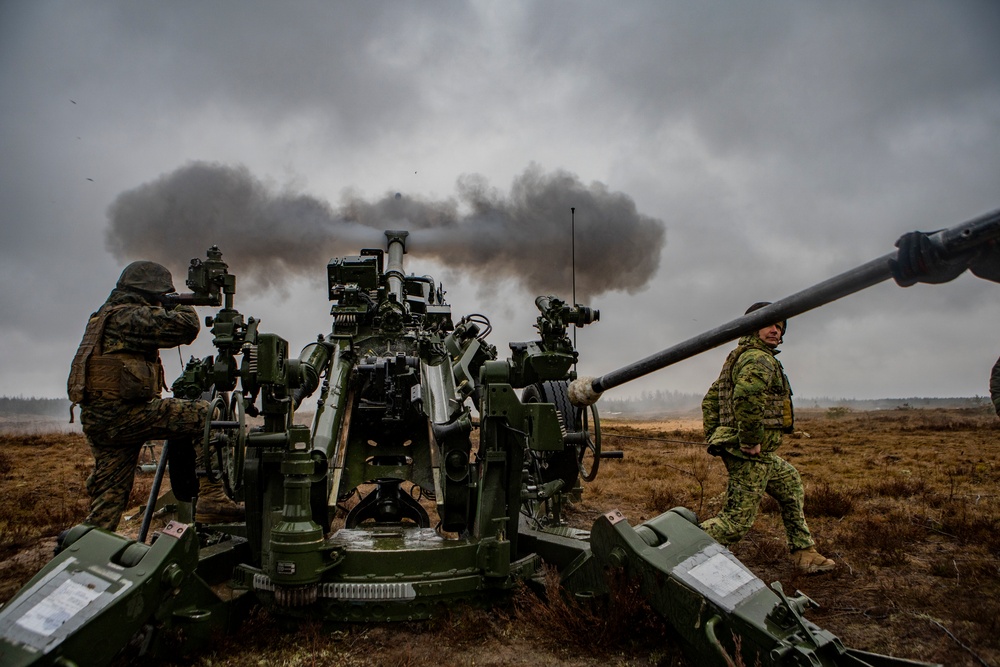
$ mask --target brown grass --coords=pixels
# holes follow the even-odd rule
[[[81,449],[89,452],[81,435],[55,433],[49,434],[0,435],[0,518],[0,600],[6,600],[51,557],[56,535],[62,530],[78,523],[86,516],[88,503],[84,483],[92,463],[86,455],[81,456]],[[47,547],[39,550],[40,542]]]
[[[834,414],[807,410],[799,414],[798,433],[787,438],[779,454],[799,469],[806,489],[806,514],[820,551],[838,561],[838,569],[827,575],[804,577],[792,571],[777,504],[767,498],[752,532],[731,550],[766,582],[781,581],[786,591],[800,589],[822,605],[808,616],[853,648],[952,665],[1000,665],[1000,426],[994,413],[983,410],[903,410]],[[634,524],[655,516],[670,501],[695,509],[702,520],[721,509],[727,476],[721,462],[705,454],[697,420],[683,425],[604,421],[604,448],[626,450],[624,461],[603,460],[599,480],[585,488],[583,502],[576,507],[583,524],[598,512],[617,506]]]
[[[800,432],[786,440],[780,453],[800,470],[806,489],[806,513],[820,551],[836,560],[839,568],[826,576],[801,576],[792,571],[776,504],[766,500],[753,531],[732,551],[765,581],[781,581],[786,591],[801,590],[822,605],[807,616],[853,648],[957,666],[1000,665],[1000,458],[997,453],[1000,422],[991,412],[968,410],[909,410],[828,414],[817,410],[798,415]],[[262,610],[255,614],[242,632],[179,664],[240,666],[341,664],[346,665],[687,665],[659,620],[628,582],[616,582],[611,600],[580,604],[559,594],[551,576],[542,597],[523,587],[506,603],[489,610],[456,608],[451,616],[426,622],[376,625],[302,624],[289,628]],[[629,422],[604,420],[604,449],[624,449],[625,459],[602,461],[600,474],[570,511],[571,524],[586,528],[603,511],[619,508],[634,526],[676,505],[691,507],[704,519],[720,509],[726,482],[722,464],[704,452],[698,421]],[[87,504],[83,484],[92,463],[82,436],[61,433],[0,436],[0,502],[6,510],[0,520],[0,601],[5,600],[49,558],[54,534],[84,517]],[[136,507],[145,501],[151,475],[139,475],[132,500]],[[138,518],[120,529],[134,532]]]

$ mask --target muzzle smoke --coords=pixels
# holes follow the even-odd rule
[[[312,196],[276,189],[255,178],[246,167],[194,162],[119,195],[109,207],[108,249],[120,260],[149,259],[171,267],[181,289],[188,259],[203,256],[207,247],[218,244],[242,288],[282,287],[287,280],[302,277],[325,280],[325,265],[331,257],[357,254],[361,247],[385,247],[384,229],[404,229],[411,232],[407,245],[407,270],[414,258],[427,258],[488,284],[512,278],[533,293],[569,295],[571,284],[571,207],[575,208],[575,251],[578,300],[616,289],[633,293],[644,288],[657,269],[665,235],[664,222],[638,213],[632,198],[596,182],[586,187],[576,175],[563,171],[546,173],[533,164],[514,180],[509,193],[501,193],[476,174],[459,177],[455,198],[433,202],[407,194],[390,193],[372,202],[345,192],[338,209]]]

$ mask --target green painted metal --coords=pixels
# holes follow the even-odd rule
[[[221,475],[230,496],[246,505],[246,522],[223,526],[168,525],[149,545],[84,526],[71,531],[60,554],[0,610],[0,665],[103,665],[129,644],[141,655],[195,650],[214,633],[231,631],[250,604],[263,604],[288,617],[350,621],[393,621],[431,618],[460,601],[490,605],[523,581],[539,578],[543,562],[558,567],[565,590],[583,599],[606,594],[606,570],[619,569],[640,582],[653,607],[676,628],[697,664],[726,664],[735,654],[734,636],[739,636],[746,665],[925,665],[854,651],[802,617],[813,603],[802,594],[786,597],[777,584],[768,587],[696,526],[692,513],[678,508],[634,528],[619,513],[608,512],[588,532],[568,527],[562,515],[565,501],[580,498],[582,483],[596,478],[600,458],[622,454],[601,452],[597,407],[577,408],[568,400],[577,354],[566,330],[599,321],[599,312],[549,296],[536,299],[538,340],[512,343],[506,360],[487,341],[490,322],[477,313],[454,321],[442,288],[427,276],[407,275],[402,268],[408,233],[389,230],[385,247],[331,260],[326,270],[333,326],[293,358],[283,337],[259,331],[259,322],[234,310],[235,282],[217,247],[191,264],[187,286],[194,291],[174,297],[178,302],[221,307],[209,320],[217,355],[191,360],[173,388],[177,396],[212,395],[219,413],[206,426],[201,448],[206,469]],[[295,410],[311,399],[315,410],[311,425],[298,424]],[[343,520],[334,516],[347,502],[354,505]],[[250,429],[247,417],[258,417],[263,426]]]
[[[767,586],[727,549],[716,542],[698,527],[694,514],[684,508],[677,508],[633,528],[619,511],[608,512],[596,521],[590,534],[590,544],[596,559],[609,566],[623,568],[628,575],[639,582],[652,607],[666,619],[682,639],[690,656],[697,656],[698,665],[726,667],[740,660],[746,665],[843,666],[913,666],[930,664],[882,656],[863,653],[846,648],[835,635],[803,618],[805,610],[818,605],[803,594],[787,597],[778,583]]]
[[[171,522],[149,546],[90,526],[77,527],[65,538],[63,550],[0,610],[0,663],[6,667],[33,665],[101,665],[109,663],[128,642],[136,642],[150,654],[168,650],[174,655],[183,655],[201,647],[216,633],[236,629],[251,600],[238,593],[224,600],[212,591],[213,577],[221,572],[230,573],[236,562],[246,556],[238,539],[221,548],[202,549],[200,566],[198,538],[192,526]]]

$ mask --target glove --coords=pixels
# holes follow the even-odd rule
[[[968,268],[969,259],[967,255],[956,260],[945,259],[941,256],[939,247],[931,241],[929,234],[924,232],[909,232],[900,237],[894,245],[898,248],[897,257],[890,261],[890,268],[896,283],[903,287],[907,287],[919,282],[937,284],[951,281]]]
[[[984,248],[980,251],[971,265],[971,270],[977,277],[995,282],[1000,282],[1000,244],[993,242],[992,244]]]

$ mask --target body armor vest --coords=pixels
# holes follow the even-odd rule
[[[763,417],[761,423],[764,428],[780,430],[787,433],[792,432],[794,421],[793,408],[791,398],[792,393],[789,382],[780,363],[774,359],[781,377],[781,389],[777,392],[773,384],[768,387]],[[718,381],[719,425],[733,428],[737,426],[733,408],[734,386],[733,371],[737,361],[743,354],[754,347],[747,345],[740,345],[730,353],[725,362]]]
[[[111,314],[128,306],[120,305],[101,309],[92,315],[87,325],[83,338],[72,363],[67,389],[72,404],[85,404],[89,401],[97,399],[131,401],[148,401],[159,395],[163,385],[162,369],[158,356],[155,361],[147,360],[142,353],[122,352],[103,354],[103,338],[107,321]]]

